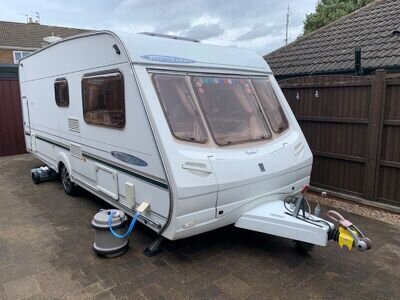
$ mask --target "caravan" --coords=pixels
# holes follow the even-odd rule
[[[61,40],[21,60],[19,70],[24,126],[27,150],[60,175],[66,194],[74,194],[78,185],[132,216],[143,201],[149,203],[149,207],[138,219],[163,237],[173,240],[184,238],[231,224],[243,228],[280,236],[312,244],[325,246],[333,229],[333,224],[313,216],[293,200],[309,182],[312,165],[312,154],[302,132],[269,67],[262,57],[251,51],[203,44],[193,40],[152,34],[130,34],[101,31]]]

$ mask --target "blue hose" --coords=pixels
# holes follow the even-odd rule
[[[112,227],[112,219],[115,213],[116,213],[113,209],[109,214],[108,218],[108,222],[109,228],[111,232],[114,237],[122,239],[127,237],[131,232],[132,231],[137,220],[140,214],[139,212],[136,213],[132,219],[128,229],[123,235],[121,235],[114,231]]]

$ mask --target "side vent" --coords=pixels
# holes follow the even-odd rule
[[[74,118],[68,117],[68,127],[70,131],[77,132],[79,133],[80,132],[79,121],[77,118]]]
[[[70,151],[71,155],[80,159],[82,159],[82,150],[80,146],[81,145],[74,144],[70,144]]]

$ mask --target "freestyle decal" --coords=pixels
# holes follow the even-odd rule
[[[147,162],[135,156],[121,152],[116,151],[112,151],[111,154],[111,155],[117,159],[126,163],[138,166],[144,167],[148,166]]]
[[[161,55],[144,55],[140,58],[147,60],[163,63],[196,63],[196,61],[191,59],[184,58],[178,57],[169,56]]]

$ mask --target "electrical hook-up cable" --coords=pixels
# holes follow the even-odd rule
[[[130,235],[138,218],[140,214],[140,212],[136,212],[136,213],[132,219],[128,229],[123,235],[121,235],[114,231],[112,227],[112,219],[115,213],[117,213],[116,211],[112,210],[109,215],[108,218],[108,225],[111,232],[114,237],[121,239],[125,238]]]

